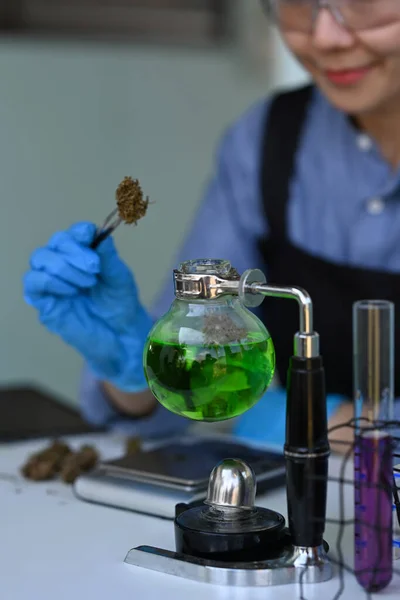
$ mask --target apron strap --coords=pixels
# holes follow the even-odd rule
[[[311,84],[300,88],[278,94],[273,98],[266,121],[262,144],[260,168],[262,200],[268,223],[271,229],[270,238],[274,240],[282,240],[286,238],[286,207],[289,196],[290,181],[294,170],[296,154],[306,115],[307,108],[314,88]]]

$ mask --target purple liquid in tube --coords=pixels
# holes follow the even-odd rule
[[[392,459],[393,441],[390,435],[375,430],[358,435],[356,439],[354,462],[355,467],[355,572],[357,580],[364,589],[370,592],[376,592],[385,588],[391,581],[393,574],[393,551],[392,547],[393,515],[393,501],[392,494],[393,472]]]
[[[393,439],[384,426],[393,419],[394,389],[394,304],[385,300],[363,300],[356,303],[353,308],[353,359],[355,414],[357,425],[354,462],[355,496],[355,572],[358,583],[369,593],[381,591],[390,584],[393,574]],[[363,423],[357,419],[365,419]]]

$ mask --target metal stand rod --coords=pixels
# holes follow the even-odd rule
[[[251,284],[249,287],[249,291],[262,294],[266,296],[293,299],[297,300],[300,308],[300,320],[299,332],[302,334],[313,334],[313,308],[311,298],[307,292],[301,288],[280,286],[265,284]]]
[[[299,331],[295,334],[294,341],[294,355],[303,358],[314,358],[319,356],[319,334],[313,330],[313,306],[311,298],[307,291],[301,288],[293,286],[284,286],[268,284],[262,271],[253,269],[245,272],[242,276],[238,285],[237,293],[245,306],[251,307],[255,307],[261,304],[265,297],[272,297],[296,300],[299,306]]]

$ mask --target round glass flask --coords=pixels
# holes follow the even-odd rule
[[[240,277],[227,261],[213,260],[197,260],[183,263],[175,273],[175,292],[177,297],[166,314],[156,323],[150,332],[144,350],[144,369],[149,386],[156,399],[166,408],[172,412],[196,421],[214,422],[230,419],[244,413],[259,401],[271,383],[275,369],[275,349],[269,333],[261,321],[242,304],[237,296],[229,293],[229,281],[237,283]]]

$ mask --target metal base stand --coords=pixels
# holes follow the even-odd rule
[[[295,583],[310,584],[322,583],[331,579],[333,575],[332,566],[326,554],[327,548],[299,548],[289,544],[278,557],[260,562],[241,563],[218,562],[194,557],[149,546],[140,546],[131,550],[127,555],[124,562],[131,565],[199,582],[225,586],[244,587],[260,587],[286,585]]]
[[[125,558],[125,563],[139,567],[203,583],[225,586],[246,587],[278,586],[297,583],[312,584],[328,581],[332,576],[332,567],[327,555],[329,548],[325,543],[319,547],[299,547],[294,545],[290,532],[285,526],[283,515],[270,510],[254,506],[255,492],[255,476],[249,466],[237,459],[227,459],[218,464],[211,473],[206,503],[191,507],[177,506],[177,515],[175,521],[176,552],[148,546],[140,546],[131,550]]]

